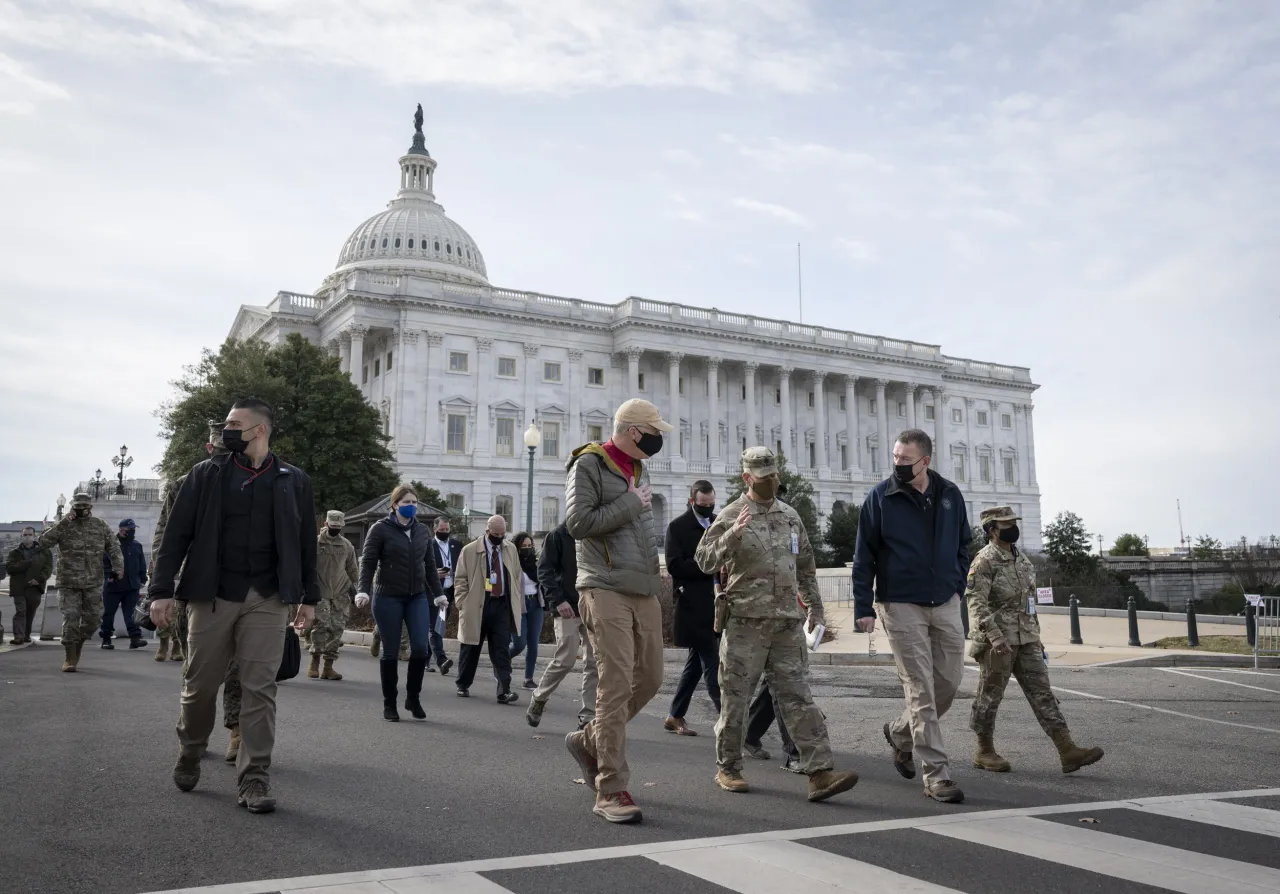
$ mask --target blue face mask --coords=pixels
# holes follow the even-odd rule
[[[397,511],[402,518],[409,519],[415,518],[417,506],[413,504],[407,504],[399,507]]]

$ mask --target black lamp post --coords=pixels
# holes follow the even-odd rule
[[[100,497],[101,488],[105,484],[105,480],[102,476],[102,471],[100,468],[95,471],[95,477],[89,480],[88,484],[92,489],[94,500],[97,501]]]
[[[541,441],[541,434],[535,423],[531,423],[523,437],[529,455],[526,515],[526,530],[533,534],[533,499],[535,457],[537,449]]]
[[[133,458],[128,455],[127,446],[122,446],[119,455],[112,457],[112,464],[118,468],[118,485],[115,494],[123,496],[125,494],[124,485],[124,474],[126,469],[132,464]]]

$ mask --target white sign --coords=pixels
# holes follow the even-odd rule
[[[1244,597],[1248,603],[1256,607],[1262,606],[1263,602],[1263,598],[1261,595],[1249,594],[1245,594]]]
[[[1037,603],[1046,604],[1052,605],[1054,600],[1052,587],[1046,588],[1036,588]]]

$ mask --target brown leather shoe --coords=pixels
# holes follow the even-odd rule
[[[698,733],[687,726],[683,718],[674,718],[669,716],[664,722],[664,730],[683,736],[697,737]]]

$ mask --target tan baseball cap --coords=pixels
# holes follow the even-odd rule
[[[345,525],[345,516],[343,512],[336,510],[329,510],[326,515],[326,526],[341,527]]]
[[[616,421],[624,424],[642,426],[648,426],[662,433],[668,433],[673,431],[673,426],[662,419],[658,408],[651,402],[641,399],[630,399],[622,404],[618,409],[615,415]]]

